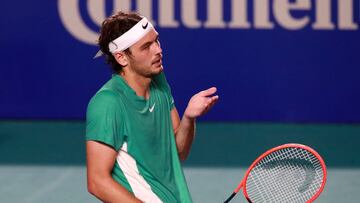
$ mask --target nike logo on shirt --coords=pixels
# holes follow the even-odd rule
[[[149,112],[153,112],[155,106],[155,102],[152,106],[152,107],[149,108]]]

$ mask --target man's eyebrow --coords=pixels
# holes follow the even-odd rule
[[[159,35],[157,35],[154,41],[150,41],[146,42],[142,45],[139,47],[142,49],[150,45],[154,42],[158,40],[159,40]]]
[[[142,45],[141,46],[140,48],[142,49],[148,46],[153,42],[151,41],[149,41],[147,42]]]

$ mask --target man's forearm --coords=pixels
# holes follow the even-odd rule
[[[97,178],[97,180],[93,180],[91,184],[90,182],[89,188],[89,192],[95,196],[102,201],[107,203],[118,202],[141,203],[141,201],[128,191],[122,186],[116,182],[110,177],[106,177],[108,178]]]
[[[195,126],[196,118],[204,114],[215,104],[219,97],[217,95],[211,96],[216,93],[217,89],[213,87],[206,90],[200,92],[192,96],[184,113],[184,115],[179,124],[179,116],[175,107],[171,112],[171,114],[173,125],[174,130],[176,137],[176,143],[178,151],[179,156],[181,160],[185,160],[190,152],[191,147],[195,134]]]
[[[196,119],[187,117],[184,115],[177,130],[176,135],[176,143],[180,160],[185,160],[187,157],[190,151],[193,141],[195,134],[196,123]]]

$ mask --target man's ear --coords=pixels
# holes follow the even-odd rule
[[[115,58],[118,63],[123,67],[127,66],[128,64],[128,59],[126,55],[125,56],[124,52],[116,52],[114,55]]]

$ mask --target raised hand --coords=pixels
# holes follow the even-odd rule
[[[184,113],[184,116],[191,119],[194,119],[202,115],[203,115],[211,109],[217,101],[219,97],[218,95],[213,95],[216,93],[217,89],[216,87],[213,87],[206,90],[204,90],[192,96]]]

